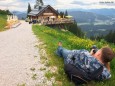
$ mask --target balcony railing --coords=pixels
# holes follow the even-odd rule
[[[74,23],[75,22],[74,19],[69,19],[63,18],[65,19],[59,19],[50,21],[46,20],[41,21],[41,24],[44,25],[48,25],[61,24],[70,23]]]

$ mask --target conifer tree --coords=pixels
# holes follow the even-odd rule
[[[31,8],[30,3],[28,3],[27,15],[28,15],[28,13],[32,12],[31,11]],[[27,17],[28,17],[29,16],[27,16]]]
[[[114,39],[115,35],[115,31],[112,31],[112,30],[105,36],[105,40],[111,43],[115,43],[115,37]]]
[[[41,2],[43,6],[44,4],[42,0],[40,0],[40,4]]]
[[[68,16],[68,11],[66,9],[65,13],[65,16]]]
[[[82,29],[77,26],[77,22],[73,24],[68,24],[66,25],[68,30],[77,36],[83,38],[84,36],[84,32],[81,30]]]
[[[6,10],[7,15],[12,15],[12,13],[8,10]]]
[[[27,13],[31,12],[31,7],[29,2],[28,4],[28,8]]]
[[[62,19],[63,17],[64,15],[65,17],[64,12],[60,12],[60,15]]]
[[[13,14],[8,10],[4,11],[6,10],[0,10],[0,14],[11,15]]]

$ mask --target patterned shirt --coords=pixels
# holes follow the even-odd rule
[[[65,60],[66,63],[69,63],[74,65],[84,71],[88,73],[91,73],[95,71],[101,67],[102,65],[103,67],[103,71],[99,78],[100,78],[100,80],[108,79],[111,78],[111,74],[110,73],[105,66],[98,61],[95,57],[91,56],[89,52],[87,50],[81,49],[83,50],[72,50],[72,52],[68,54],[67,58]]]

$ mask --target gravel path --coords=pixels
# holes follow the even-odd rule
[[[44,72],[39,70],[41,69],[44,65],[40,63],[40,59],[39,52],[37,47],[35,47],[38,42],[35,35],[33,34],[32,30],[32,26],[27,23],[23,21],[21,21],[21,25],[16,28],[11,29],[3,32],[0,32],[0,86],[48,86],[43,83],[48,81],[47,80],[44,76]],[[52,85],[48,85],[50,86]]]

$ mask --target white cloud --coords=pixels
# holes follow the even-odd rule
[[[107,8],[115,8],[115,0],[43,0],[46,5],[48,4],[52,5],[55,9],[76,9],[80,8],[85,9],[92,9]],[[28,2],[30,3],[32,8],[33,8],[34,4],[35,4],[35,0],[0,0],[0,9],[7,9],[7,8],[11,10],[16,10],[25,11],[27,10]],[[106,2],[111,2],[109,3]],[[114,3],[111,3],[112,2]]]
[[[3,1],[0,0],[0,9],[6,10],[7,9],[11,10],[12,12],[12,10],[25,11],[27,10],[28,2],[32,3],[30,4],[33,5],[33,3],[36,3],[31,0],[31,1],[28,0],[28,1],[14,0],[3,0],[5,1],[1,0]]]
[[[57,3],[54,7],[57,9],[75,9],[79,8],[86,9],[94,9],[107,8],[115,8],[115,0],[57,0]]]
[[[57,0],[57,4],[69,4],[73,2],[75,0]]]

